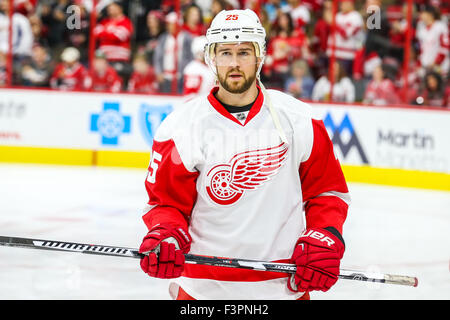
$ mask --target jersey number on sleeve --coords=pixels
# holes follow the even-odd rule
[[[153,151],[152,156],[152,158],[150,164],[149,172],[147,177],[147,181],[150,183],[155,183],[156,172],[158,168],[158,165],[161,161],[162,157],[163,156],[155,151]]]

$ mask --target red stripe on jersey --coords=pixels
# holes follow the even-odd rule
[[[184,270],[182,276],[201,279],[212,279],[222,281],[239,281],[246,282],[263,281],[287,277],[291,274],[279,272],[264,271],[244,269],[216,266],[185,263]],[[286,263],[291,263],[287,258],[282,260],[273,261],[273,262]]]
[[[339,198],[335,196],[321,196],[307,202],[305,206],[305,212],[307,212],[306,218],[307,222],[306,225],[309,227],[316,227],[325,228],[330,226],[336,228],[342,235],[342,227],[345,221],[348,209],[348,205],[344,201]]]
[[[179,287],[178,296],[177,294],[176,300],[197,300],[184,291],[181,287]],[[310,297],[309,292],[305,292],[301,297],[296,300],[310,300]]]
[[[333,146],[322,120],[312,120],[313,130],[313,147],[309,159],[300,165],[299,171],[302,189],[303,200],[305,203],[305,215],[307,228],[318,227],[322,228],[329,227],[334,227],[342,234],[342,227],[347,215],[348,205],[338,197],[329,195],[323,196],[318,196],[328,192],[348,193],[347,185],[339,162],[334,152]]]
[[[175,226],[181,226],[187,229],[188,223],[188,219],[197,198],[196,183],[199,173],[188,171],[184,165],[176,148],[174,141],[171,139],[163,142],[153,141],[152,155],[153,159],[150,164],[148,176],[145,182],[145,186],[149,197],[148,205],[154,207],[142,217],[149,230],[158,223],[168,223]]]

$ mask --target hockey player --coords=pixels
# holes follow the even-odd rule
[[[222,11],[214,18],[206,34],[208,42],[205,52],[205,60],[216,76],[219,84],[208,94],[193,99],[170,114],[157,130],[152,147],[152,157],[145,185],[150,198],[143,219],[149,230],[140,247],[140,252],[146,255],[141,260],[141,268],[152,277],[171,279],[169,291],[175,299],[309,299],[309,291],[318,290],[326,291],[336,283],[345,246],[342,236],[342,227],[346,218],[349,201],[347,186],[331,142],[322,121],[312,119],[310,106],[282,92],[265,89],[259,78],[265,52],[265,32],[253,10]],[[189,252],[197,254],[296,263],[297,273],[289,278],[283,273],[244,270],[185,263],[183,254]]]

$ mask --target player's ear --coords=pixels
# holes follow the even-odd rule
[[[263,63],[263,59],[261,57],[257,57],[257,67],[261,67],[259,66]]]

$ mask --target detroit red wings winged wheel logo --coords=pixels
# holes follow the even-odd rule
[[[282,143],[278,146],[264,149],[252,150],[235,154],[227,164],[220,164],[215,166],[207,173],[206,188],[208,194],[215,203],[222,205],[229,205],[234,203],[239,200],[245,191],[254,190],[260,187],[273,176],[277,174],[279,170],[285,162],[288,149],[286,143]]]

